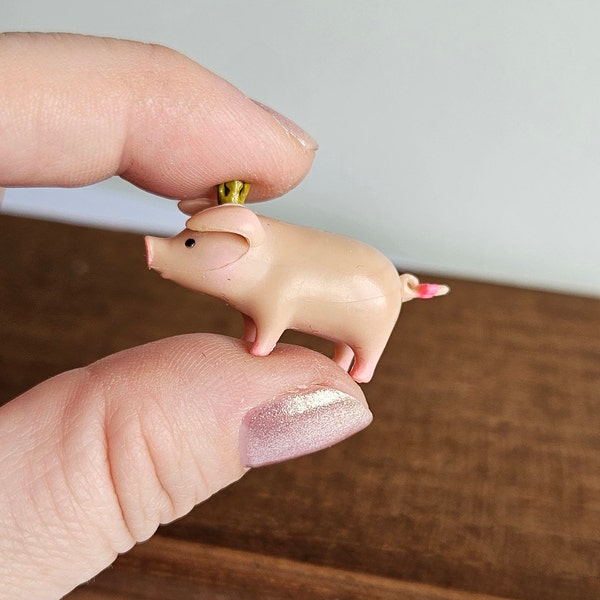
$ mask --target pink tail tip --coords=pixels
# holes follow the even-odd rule
[[[417,298],[425,299],[429,299],[435,297],[445,295],[450,291],[449,287],[445,285],[427,283],[423,283],[417,285],[415,290]]]

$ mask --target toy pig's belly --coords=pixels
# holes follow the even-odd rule
[[[400,310],[401,303],[394,297],[380,297],[353,302],[327,303],[317,303],[313,305],[309,302],[305,302],[303,306],[297,306],[289,328],[304,332],[336,342],[341,342],[354,347],[363,345],[366,339],[387,339],[397,320]]]
[[[288,304],[290,311],[290,328],[302,331],[332,340],[356,345],[367,336],[388,336],[398,317],[401,305],[401,293],[399,277],[394,267],[386,260],[379,268],[365,272],[359,268],[350,271],[323,269],[316,275],[296,279],[288,290]]]
[[[269,242],[258,251],[263,260],[268,260],[269,266],[264,273],[268,289],[277,289],[277,311],[281,310],[285,313],[288,327],[340,342],[351,343],[370,335],[376,337],[389,335],[399,314],[401,302],[401,287],[398,272],[390,261],[375,248],[343,236],[296,226],[268,219],[263,219]]]

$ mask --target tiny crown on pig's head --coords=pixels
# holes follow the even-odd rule
[[[257,215],[251,210],[241,205],[225,204],[207,209],[193,215],[186,223],[186,228],[190,230],[205,233],[209,232],[230,233],[244,237],[251,248],[261,245],[265,239],[265,231]]]

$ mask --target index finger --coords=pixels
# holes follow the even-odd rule
[[[251,200],[265,199],[283,194],[297,184],[310,168],[317,144],[295,124],[249,99],[229,83],[175,51],[159,46],[120,40],[65,34],[0,34],[0,69],[3,81],[0,98],[0,186],[82,186],[119,175],[145,190],[165,196],[184,199],[210,195],[217,183],[238,179],[252,183]]]

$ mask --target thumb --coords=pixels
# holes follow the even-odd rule
[[[63,595],[110,564],[118,554],[152,535],[159,525],[182,516],[195,505],[243,475],[247,468],[284,460],[330,446],[367,426],[372,418],[359,386],[328,358],[304,348],[279,344],[269,357],[251,357],[244,342],[216,335],[195,334],[162,340],[102,359],[86,368],[68,372],[43,383],[0,409],[0,442],[3,464],[0,474],[0,511],[3,535],[0,541],[0,596],[15,598],[53,598]]]

